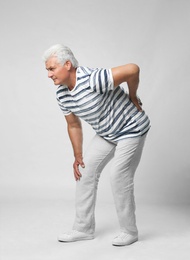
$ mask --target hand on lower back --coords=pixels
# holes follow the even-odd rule
[[[142,111],[142,106],[141,108],[142,104],[142,103],[139,97],[135,96],[136,97],[129,97],[132,103],[136,106],[139,111]]]

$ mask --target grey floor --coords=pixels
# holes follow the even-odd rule
[[[74,208],[73,202],[70,203],[63,200],[39,200],[35,199],[31,200],[17,200],[6,200],[1,202],[0,223],[0,260],[12,260],[16,259],[23,260],[51,260],[71,259],[84,260],[88,259],[105,260],[118,260],[122,259],[135,260],[171,260],[182,260],[190,259],[190,208],[178,206],[165,206],[137,205],[137,221],[140,235],[139,241],[132,245],[124,247],[115,247],[111,245],[112,238],[117,235],[118,227],[117,218],[115,212],[114,205],[106,203],[98,203],[96,209],[96,236],[94,240],[69,243],[63,243],[57,242],[57,235],[64,230],[69,230],[73,222]]]

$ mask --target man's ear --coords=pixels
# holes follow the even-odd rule
[[[64,64],[67,70],[70,71],[72,66],[72,64],[69,60],[64,63],[66,64]]]

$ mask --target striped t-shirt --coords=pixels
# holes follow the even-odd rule
[[[76,86],[70,91],[67,86],[61,85],[58,88],[56,94],[59,105],[65,116],[73,113],[80,118],[84,120],[92,126],[96,133],[107,140],[113,141],[117,141],[125,138],[141,136],[149,130],[150,126],[150,122],[148,117],[144,111],[139,111],[136,107],[130,100],[128,95],[120,86],[114,87],[113,79],[111,69],[93,69],[79,66],[76,71]]]

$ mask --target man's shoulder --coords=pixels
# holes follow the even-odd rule
[[[90,76],[95,69],[84,66],[79,66],[77,69],[77,77]]]

